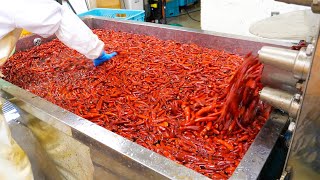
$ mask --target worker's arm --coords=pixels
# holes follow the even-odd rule
[[[63,42],[67,46],[76,50],[90,59],[94,59],[106,57],[104,52],[104,43],[84,24],[82,20],[69,9],[52,0],[12,0],[15,1],[20,1],[17,3],[18,9],[14,16],[16,28],[23,28],[29,31],[39,35],[43,37],[47,37],[53,34],[55,34],[59,40]],[[114,56],[108,56],[109,59]]]
[[[104,43],[100,40],[98,38],[84,23],[84,22],[69,9],[66,7],[62,7],[61,16],[61,20],[59,24],[59,27],[55,33],[58,38],[65,44],[70,47],[85,55],[87,58],[91,59],[95,59],[99,57],[102,53],[104,49]]]

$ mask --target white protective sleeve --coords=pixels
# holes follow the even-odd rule
[[[69,9],[68,8],[63,6],[62,11],[62,17],[59,28],[55,34],[63,43],[72,48],[83,54],[88,58],[90,59],[94,59],[98,58],[101,54],[104,48],[104,43],[94,34],[93,33],[89,27],[85,25],[81,19],[77,16]]]
[[[39,35],[43,37],[47,37],[51,35],[56,34],[57,38],[69,47],[76,50],[90,59],[94,59],[99,57],[102,52],[104,48],[104,43],[87,27],[83,21],[68,8],[61,5],[53,0],[10,0],[9,4],[10,3],[14,4],[13,10],[10,10],[7,12],[11,12],[14,20],[15,28],[22,28]]]

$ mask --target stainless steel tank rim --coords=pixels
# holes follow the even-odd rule
[[[249,51],[256,53],[263,45],[289,47],[293,44],[286,42],[282,42],[257,38],[244,37],[235,35],[198,30],[194,30],[182,27],[164,26],[152,23],[128,21],[119,21],[112,19],[92,17],[83,19],[91,29],[104,29],[153,36],[165,40],[176,40],[183,43],[195,43],[204,47],[225,50],[226,52],[245,55]],[[74,130],[71,134],[76,138],[83,137],[90,138],[94,138],[98,133],[106,134],[110,134],[109,131],[92,123],[88,123],[88,121],[73,114],[68,113],[61,108],[58,108],[54,105],[34,95],[30,97],[28,92],[24,90],[17,90],[17,87],[7,82],[0,81],[0,86],[6,86],[6,91],[20,98],[27,103],[23,110],[27,109],[41,120],[48,121],[54,120]],[[264,125],[242,160],[236,170],[238,172],[242,171],[241,175],[245,175],[257,180],[259,174],[271,151],[282,130],[282,125],[286,120],[286,115],[282,114],[270,120]],[[170,161],[156,153],[153,153],[151,159],[147,157],[149,152],[147,149],[141,154],[139,152],[133,156],[127,151],[123,149],[123,145],[115,147],[107,141],[98,137],[98,143],[102,143],[102,145],[109,146],[114,150],[122,154],[128,159],[132,159],[143,165],[145,169],[151,169],[163,175],[167,178],[174,179],[201,179],[206,177],[189,169],[185,171],[185,167],[178,166],[172,167]],[[29,36],[18,41],[17,48],[18,51],[24,50],[33,47],[33,40],[35,36]],[[121,136],[116,139],[112,139],[114,135],[109,140],[116,144],[118,140],[124,139]],[[75,118],[80,121],[76,123],[69,118]],[[260,158],[252,160],[251,153],[257,155],[253,157]],[[278,123],[282,118],[280,127],[273,123]],[[52,39],[43,39],[44,43]],[[97,128],[97,132],[91,130]],[[87,144],[91,146],[97,143]],[[264,151],[260,153],[261,147]],[[158,165],[154,165],[155,160]],[[238,179],[247,179],[245,178],[235,178]],[[127,144],[132,144],[132,141]],[[162,161],[163,158],[167,161]]]

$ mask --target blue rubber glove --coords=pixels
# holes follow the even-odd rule
[[[110,54],[107,54],[104,50],[101,55],[96,59],[93,60],[94,66],[98,66],[105,62],[106,61],[110,60],[111,58],[117,55],[117,54],[118,53],[114,52]]]

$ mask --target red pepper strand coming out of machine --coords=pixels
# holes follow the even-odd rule
[[[164,156],[187,167],[214,179],[226,179],[230,177],[270,114],[270,108],[259,100],[258,93],[262,86],[260,79],[262,66],[256,58],[250,55],[244,58],[222,51],[206,48],[193,44],[183,44],[169,40],[165,41],[149,36],[102,30],[93,30],[106,44],[105,49],[108,53],[114,51],[120,52],[118,56],[98,67],[94,67],[91,61],[75,51],[68,48],[56,40],[41,45],[24,52],[18,52],[5,63],[3,70],[6,80],[76,114]]]

